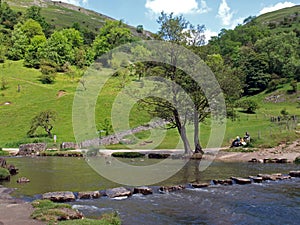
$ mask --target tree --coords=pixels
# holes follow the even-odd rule
[[[43,30],[43,32],[47,34],[47,37],[50,31],[50,25],[46,22],[45,18],[41,15],[41,8],[36,6],[32,6],[27,9],[24,16],[25,20],[31,19],[34,20],[40,24]]]
[[[254,101],[250,99],[243,99],[239,101],[238,101],[236,105],[236,107],[239,107],[244,109],[246,113],[255,113],[255,111],[259,108],[258,104]]]
[[[185,46],[192,45],[198,45],[203,43],[203,26],[193,26],[181,16],[173,16],[172,13],[168,15],[162,12],[157,21],[159,23],[160,27],[158,34],[160,38],[173,44],[164,54],[168,55],[168,60],[170,64],[151,62],[145,63],[146,70],[144,70],[147,76],[161,77],[162,79],[156,77],[157,83],[155,90],[159,91],[162,96],[165,96],[165,100],[159,97],[148,97],[140,101],[140,105],[144,107],[152,116],[161,118],[168,122],[169,128],[176,128],[183,142],[185,153],[189,155],[192,151],[187,135],[186,127],[189,122],[193,123],[194,127],[194,146],[195,152],[201,152],[203,153],[199,138],[199,123],[201,122],[208,116],[209,112],[207,109],[208,101],[198,84],[188,75],[177,67],[177,63],[179,63],[179,58],[186,60],[182,54],[175,45],[181,45]],[[188,97],[192,100],[193,104],[189,104]],[[165,85],[168,85],[167,89],[161,88]],[[195,35],[196,31],[200,34]],[[194,41],[190,39],[194,37]],[[155,54],[163,54],[158,52]],[[140,73],[136,74],[140,77]]]
[[[31,137],[34,136],[34,135],[39,127],[43,129],[47,134],[49,138],[52,138],[52,132],[51,134],[54,125],[53,125],[56,119],[57,113],[51,110],[47,110],[41,112],[33,118],[31,122],[31,126],[28,132],[27,131],[27,135]]]
[[[96,58],[106,53],[110,50],[116,47],[121,45],[132,41],[132,35],[129,29],[125,27],[125,24],[121,21],[115,21],[107,20],[103,26],[99,31],[99,33],[93,43],[93,47],[95,54]]]
[[[82,48],[83,44],[83,38],[80,32],[71,27],[70,29],[66,29],[55,31],[47,41],[43,48],[41,48],[39,52],[41,59],[45,60],[50,61],[55,64],[58,71],[63,71],[63,66],[67,63],[71,63],[69,64],[73,65],[77,63],[81,64],[75,60],[79,60],[75,54],[78,53],[78,49]],[[85,52],[80,52],[83,53]]]
[[[46,40],[45,36],[39,35],[37,35],[32,38],[26,52],[25,53],[24,60],[24,64],[26,67],[30,67],[39,68],[41,63],[40,55],[39,52],[44,46],[47,40]]]
[[[143,33],[144,27],[143,29],[143,25],[138,25],[136,28],[137,33]]]
[[[18,14],[10,8],[8,4],[5,2],[1,2],[0,0],[0,24],[4,25],[4,27],[9,29],[13,29],[14,25],[17,24]]]
[[[41,63],[41,71],[42,75],[40,77],[40,81],[44,84],[51,84],[55,81],[56,75],[56,65],[49,61],[43,60]]]
[[[1,32],[0,35],[0,63],[4,63],[5,61],[6,48],[5,43],[5,38],[3,34]]]
[[[12,34],[12,42],[13,44],[8,54],[11,59],[16,60],[23,59],[28,51],[28,49],[30,49],[36,57],[37,40],[41,41],[46,39],[41,26],[39,23],[31,19],[29,19],[23,24],[20,23],[16,25],[14,30]]]

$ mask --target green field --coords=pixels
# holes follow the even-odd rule
[[[53,141],[43,136],[44,132],[39,130],[40,137],[36,140],[27,138],[26,134],[30,126],[31,119],[41,111],[51,109],[56,111],[58,116],[54,126],[53,133],[57,135],[57,142],[75,141],[72,124],[72,108],[74,96],[77,87],[82,88],[78,81],[79,77],[72,78],[64,74],[58,74],[55,84],[42,84],[39,80],[40,72],[34,69],[24,68],[22,61],[7,61],[0,65],[0,83],[4,80],[7,84],[7,89],[0,91],[0,147],[17,147],[21,143],[26,143],[36,141]],[[276,145],[282,141],[289,141],[298,137],[294,130],[298,124],[291,122],[273,123],[269,120],[273,116],[279,116],[282,109],[286,109],[289,115],[296,115],[300,116],[297,100],[297,94],[286,94],[290,88],[289,84],[285,86],[273,93],[262,93],[250,98],[259,103],[260,107],[255,114],[246,114],[238,111],[238,116],[235,121],[227,120],[226,131],[223,145],[228,146],[232,138],[238,136],[243,136],[247,130],[253,138],[255,146],[272,146]],[[120,81],[118,77],[113,77],[107,82],[99,95],[95,112],[96,124],[103,123],[105,119],[111,119],[111,108],[116,96],[120,90]],[[135,105],[130,112],[129,123],[132,128],[146,123],[150,121],[150,117],[147,113],[142,111]],[[176,148],[178,141],[178,132],[174,129],[166,132],[166,136],[156,148]],[[201,143],[205,146],[209,138],[211,132],[209,118],[204,125],[202,123],[200,133]],[[278,103],[265,101],[266,96],[279,96],[285,100]],[[135,135],[138,138],[150,141],[149,136],[151,131],[146,131]],[[135,145],[136,148],[148,148],[152,145],[146,144],[144,145]],[[110,148],[125,148],[127,146],[117,145]],[[111,71],[102,68],[102,73],[110,73]],[[18,92],[18,85],[20,85],[20,92]],[[134,82],[134,76],[130,79]],[[300,87],[298,82],[298,91]],[[59,96],[59,93],[64,93]]]

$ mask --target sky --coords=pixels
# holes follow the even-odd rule
[[[161,11],[168,13],[172,12],[176,15],[182,15],[194,25],[205,25],[206,29],[205,33],[207,41],[212,36],[216,36],[223,28],[228,29],[232,29],[237,25],[242,23],[244,19],[250,16],[258,16],[261,14],[296,5],[300,5],[300,0],[289,0],[285,1],[275,0],[221,0],[61,0],[64,2],[84,7],[111,17],[117,19],[121,19],[126,23],[133,26],[143,25],[144,29],[155,33],[158,31],[159,27],[156,21]]]

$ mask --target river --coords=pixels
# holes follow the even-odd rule
[[[118,211],[124,224],[132,225],[137,224],[155,225],[176,224],[299,224],[300,218],[300,179],[296,178],[290,180],[265,182],[261,184],[222,186],[212,186],[200,189],[188,189],[167,194],[156,193],[147,196],[135,195],[125,200],[116,200],[103,197],[96,200],[78,200],[72,203],[73,207],[77,208],[89,217],[98,217],[105,212]],[[102,190],[120,185],[105,179],[92,170],[83,158],[75,158],[42,157],[38,158],[7,158],[7,162],[16,165],[21,172],[8,183],[3,183],[3,186],[17,188],[13,195],[32,201],[43,193],[51,191],[79,191]],[[292,164],[268,164],[234,163],[214,162],[204,171],[199,173],[192,169],[178,173],[168,180],[160,183],[166,185],[172,185],[196,180],[205,182],[215,179],[222,179],[237,176],[245,177],[262,173],[287,173],[291,170],[300,170],[300,165]],[[31,182],[27,184],[17,184],[16,179],[22,176],[30,178]],[[129,160],[128,163],[135,163]],[[151,163],[156,162],[152,159]]]

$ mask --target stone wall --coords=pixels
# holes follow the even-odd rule
[[[167,124],[166,122],[160,120],[160,121],[153,122],[146,125],[137,127],[130,130],[125,131],[115,134],[103,137],[101,139],[97,138],[96,138],[92,140],[87,140],[80,143],[80,148],[85,148],[93,146],[95,147],[100,145],[104,145],[117,144],[121,142],[130,142],[131,140],[124,139],[124,137],[130,135],[144,131],[150,130],[157,127]]]
[[[19,146],[19,151],[18,155],[23,155],[21,156],[28,155],[33,155],[37,154],[42,151],[45,151],[47,147],[46,143],[32,143],[28,144],[23,144]]]
[[[72,142],[63,142],[61,145],[61,149],[77,149],[78,147],[76,143]]]

